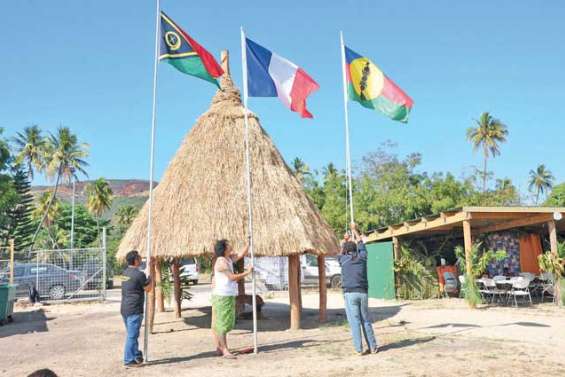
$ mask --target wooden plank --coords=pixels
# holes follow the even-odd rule
[[[300,293],[299,289],[300,265],[299,255],[293,254],[288,257],[289,261],[289,277],[288,281],[289,289],[290,313],[290,326],[291,330],[296,330],[300,329],[300,299],[299,297]]]
[[[152,289],[147,293],[148,306],[146,315],[147,317],[146,323],[149,327],[149,331],[153,334],[153,329],[155,314],[155,306],[156,302],[155,291],[155,266],[153,263],[149,263],[149,277],[150,275]]]
[[[524,214],[522,218],[517,219],[503,222],[480,228],[474,230],[476,234],[480,234],[496,232],[509,229],[517,228],[530,225],[540,224],[546,222],[552,218],[552,214],[546,213],[539,214],[529,215]]]
[[[550,244],[550,250],[553,255],[558,256],[558,246],[557,231],[555,221],[552,219],[547,222],[549,234]],[[561,288],[560,279],[555,279],[554,292],[555,290],[555,296],[557,299],[557,304],[562,307],[563,304],[561,298]]]
[[[156,265],[155,274],[155,279],[156,285],[155,289],[156,311],[159,312],[165,312],[164,297],[162,286],[162,269],[163,261],[159,260]]]
[[[182,291],[180,277],[180,263],[178,259],[179,258],[175,258],[173,262],[172,269],[173,278],[174,292],[174,297],[175,305],[174,309],[176,318],[181,318]]]
[[[471,276],[472,268],[472,248],[473,244],[471,228],[471,222],[468,220],[463,221],[464,244],[465,252],[466,266],[466,270],[467,276]]]
[[[319,282],[318,280],[319,288],[319,321],[322,323],[327,320],[327,284],[326,279],[325,258],[322,254],[317,257],[318,262]]]
[[[462,212],[458,212],[450,215],[443,213],[443,215],[432,220],[423,221],[425,220],[418,221],[415,225],[411,225],[407,231],[404,224],[393,225],[381,233],[374,233],[368,236],[367,242],[373,242],[391,238],[396,235],[396,237],[414,233],[426,230],[431,230],[437,228],[459,223],[466,219],[466,213]]]
[[[549,213],[558,212],[565,213],[565,207],[525,207],[464,207],[463,206],[462,211],[475,213],[476,212],[482,212],[505,213]]]

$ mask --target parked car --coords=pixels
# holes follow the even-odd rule
[[[102,263],[96,260],[89,260],[81,267],[81,277],[84,281],[88,281],[84,288],[90,290],[97,289],[101,289],[101,281],[103,277],[103,268]],[[111,269],[107,269],[106,282],[106,289],[113,289],[113,275]]]
[[[180,261],[180,275],[181,279],[187,279],[190,283],[194,284],[198,284],[199,278],[199,264],[196,258],[187,258]]]
[[[284,290],[288,289],[288,258],[282,257],[260,257],[255,260],[255,270],[259,279],[263,281],[268,290]],[[302,271],[301,276],[301,284],[306,287],[311,286],[318,286],[319,282],[318,261],[317,257],[313,255],[308,254],[300,256],[301,267]],[[341,288],[341,268],[336,258],[329,257],[325,259],[326,281],[327,286],[334,288]]]
[[[318,266],[318,260],[316,256],[309,254],[301,256],[302,276],[302,286],[316,286],[319,284],[318,279],[319,275]],[[326,284],[332,288],[341,288],[342,281],[341,274],[341,267],[336,258],[326,258],[325,262]]]
[[[63,299],[66,295],[80,288],[81,284],[80,272],[67,270],[52,264],[44,263],[37,264],[35,263],[16,263],[14,266],[14,283],[17,285],[16,290],[16,297],[27,297],[29,294],[29,289],[35,286],[40,297],[55,300]]]

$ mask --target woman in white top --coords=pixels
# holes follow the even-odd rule
[[[246,256],[250,245],[246,245],[244,249],[238,253],[234,251],[228,241],[224,239],[216,242],[215,249],[216,260],[213,267],[212,296],[212,332],[218,355],[228,358],[236,357],[230,353],[227,344],[227,333],[233,329],[235,325],[236,313],[236,297],[238,294],[238,288],[237,281],[243,279],[252,272],[253,266],[248,266],[245,272],[238,274],[234,273],[233,264]]]

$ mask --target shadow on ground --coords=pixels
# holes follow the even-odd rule
[[[258,330],[263,332],[266,331],[283,331],[289,329],[290,323],[289,304],[267,302],[264,307],[258,321]],[[344,309],[327,309],[327,321],[321,325],[319,321],[319,313],[317,309],[303,309],[301,317],[301,329],[313,329],[322,326],[337,326],[346,324],[346,318]],[[210,328],[211,322],[211,306],[183,310],[183,321],[188,326],[199,328]],[[381,321],[394,316],[401,310],[402,305],[396,305],[370,309],[373,321]],[[238,319],[236,326],[237,329],[252,331],[252,320],[247,320]],[[154,323],[159,326],[159,321]]]
[[[2,338],[20,334],[24,334],[48,331],[47,322],[53,318],[47,318],[43,309],[34,310],[34,311],[24,312],[16,312],[12,314],[13,322],[5,324],[4,326],[0,326],[0,338]]]

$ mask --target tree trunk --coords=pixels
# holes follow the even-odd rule
[[[182,294],[180,276],[180,266],[178,258],[175,258],[173,262],[172,270],[174,285],[175,310],[175,314],[176,318],[181,318],[181,312]]]
[[[484,153],[484,161],[483,180],[483,193],[487,192],[486,191],[487,181],[487,169],[488,151],[486,147],[485,146]]]
[[[44,214],[33,236],[30,244],[29,251],[31,251],[34,247],[37,236],[47,217],[50,208],[56,196],[58,189],[61,176],[61,172],[62,166],[60,165],[58,169],[57,176],[57,177],[54,190],[46,209]]]
[[[163,261],[159,260],[156,265],[155,276],[156,289],[155,287],[156,310],[158,312],[165,312],[165,308],[164,297],[162,286],[162,272],[161,270],[163,266]]]

